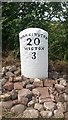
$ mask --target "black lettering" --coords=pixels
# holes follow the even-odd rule
[[[35,38],[34,40],[34,44],[37,45],[41,44],[40,43],[40,39],[39,38]]]
[[[36,59],[36,52],[34,52],[33,51],[32,56],[33,54],[32,59]]]
[[[27,39],[28,43],[27,45],[33,45],[31,43],[32,39],[30,38]]]

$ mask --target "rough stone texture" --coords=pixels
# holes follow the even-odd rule
[[[49,93],[49,94],[53,94],[55,92],[55,88],[53,87],[48,87]],[[53,85],[54,85],[54,84],[53,83]]]
[[[68,94],[68,85],[65,90],[65,93]]]
[[[2,102],[0,102],[0,120],[2,119]]]
[[[21,71],[20,69],[17,70],[13,73],[17,76],[20,75]]]
[[[11,93],[11,97],[13,101],[14,100],[18,98],[18,92],[17,91],[13,89]]]
[[[3,67],[2,69],[2,73],[4,73],[5,74],[7,70],[6,71],[6,67]]]
[[[39,99],[39,103],[50,102],[52,101],[50,97],[49,98],[43,97],[45,96],[40,96]]]
[[[8,81],[9,82],[5,83],[6,84],[2,87],[5,89],[10,91],[14,88],[14,84],[13,83]]]
[[[13,73],[8,71],[6,74],[7,77],[14,76],[14,74]]]
[[[14,82],[14,76],[10,76],[9,78],[9,82]]]
[[[43,105],[39,103],[35,103],[34,108],[35,109],[39,111],[43,110]]]
[[[33,84],[30,84],[26,85],[26,88],[30,90],[31,90],[35,87],[34,86]]]
[[[38,103],[39,101],[39,96],[32,96],[32,100],[36,102],[34,103]]]
[[[38,118],[38,117],[42,119],[43,118],[63,118],[64,116],[68,119],[68,85],[66,77],[66,75],[63,79],[63,74],[65,75],[65,73],[59,73],[56,72],[55,69],[50,71],[49,69],[49,73],[51,76],[51,78],[41,79],[36,78],[36,79],[31,78],[27,78],[23,76],[21,78],[21,70],[20,65],[15,65],[15,64],[11,66],[3,67],[3,68],[1,72],[0,87],[0,100],[4,101],[3,102],[3,106],[4,110],[6,108],[7,113],[9,116],[9,111],[10,109],[15,110],[14,113],[14,117],[24,117],[24,116],[28,118],[34,118],[34,117]],[[24,111],[28,111],[29,112],[26,112]],[[11,114],[13,113],[11,112],[10,112]],[[8,111],[7,109],[9,109]],[[24,112],[24,114],[22,113]]]
[[[66,88],[64,86],[59,84],[55,84],[55,88],[58,90],[59,89],[60,90],[64,90]]]
[[[6,66],[6,70],[8,71],[11,66]]]
[[[63,112],[65,112],[65,110],[64,106],[62,102],[58,102],[57,105],[57,109]]]
[[[61,94],[56,98],[56,102],[62,102],[63,104],[64,100],[65,102],[63,94]]]
[[[57,79],[59,78],[59,73],[55,71],[54,73],[53,71],[52,78],[56,80]]]
[[[22,80],[21,76],[18,76],[14,77],[14,82],[21,82]]]
[[[15,90],[19,90],[23,89],[23,84],[20,82],[15,82],[14,84],[14,88]]]
[[[31,110],[25,110],[23,113],[23,118],[38,118],[39,116],[39,115],[38,111],[34,109],[29,109]]]
[[[16,70],[16,66],[14,65],[10,67],[9,66],[9,71],[12,72],[14,72]]]
[[[38,96],[40,95],[40,93],[38,89],[39,88],[36,88],[32,90],[33,95]]]
[[[3,108],[9,109],[13,106],[13,102],[10,100],[11,101],[6,101],[4,102],[3,100],[2,104]]]
[[[0,81],[0,91],[2,91],[2,85]]]
[[[32,96],[32,92],[28,89],[24,89],[24,88],[18,92],[18,100],[22,99],[20,98],[22,97],[26,97],[30,99]]]
[[[28,102],[28,107],[33,107],[35,102],[34,100],[30,100],[32,101]]]
[[[20,114],[24,112],[22,111],[24,111],[26,107],[24,105],[20,104],[16,105],[11,108],[11,112],[14,113]]]
[[[68,120],[68,112],[66,112],[65,115],[65,120]]]
[[[67,103],[68,101],[68,95],[65,93],[63,93],[64,99]]]
[[[47,79],[45,80],[44,81],[44,86],[47,87],[54,87],[52,86],[56,83],[54,82],[56,81]]]
[[[0,95],[0,100],[7,101],[11,99],[11,98],[10,94],[6,93],[4,95]]]
[[[62,79],[64,78],[59,78],[60,82],[60,85],[66,86],[66,80]]]
[[[2,90],[0,90],[0,95],[2,95]]]
[[[68,80],[68,75],[63,75],[63,78],[67,80]]]
[[[13,106],[19,104],[18,99],[16,99],[11,102],[13,102]]]
[[[59,110],[55,110],[54,113],[54,117],[57,118],[64,118],[64,116],[63,112]]]
[[[55,98],[53,94],[50,94],[51,99],[54,103],[55,102]]]
[[[43,87],[43,83],[40,79],[36,78],[33,83],[34,86],[37,87]]]
[[[52,117],[52,111],[41,111],[40,113],[42,117],[43,118],[48,118]]]
[[[68,112],[68,102],[64,102],[66,103],[66,112]]]
[[[26,86],[26,81],[22,81],[23,88],[27,87]]]
[[[3,78],[4,79],[0,79],[1,86],[2,85],[4,85],[7,81],[7,79]]]
[[[0,71],[0,79],[2,79],[2,78],[4,75],[5,74]]]
[[[33,84],[34,80],[33,78],[30,78],[30,84]]]
[[[21,98],[20,96],[20,100],[18,97],[18,102],[24,105],[27,105],[28,101],[28,98],[22,96]]]
[[[44,108],[47,110],[54,110],[55,108],[55,103],[51,102],[45,102],[44,104]]]
[[[46,98],[50,97],[48,90],[48,88],[46,87],[39,87],[32,90],[32,91],[34,95],[39,95]]]

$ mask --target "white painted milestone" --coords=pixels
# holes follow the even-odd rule
[[[38,28],[30,28],[26,29],[22,31],[19,33],[20,47],[20,51],[21,67],[21,71],[22,75],[26,76],[24,77],[35,78],[44,78],[48,77],[48,32],[45,31],[45,30]]]

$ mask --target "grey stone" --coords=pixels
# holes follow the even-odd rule
[[[7,101],[11,99],[11,95],[7,93],[6,93],[2,95],[0,95],[0,100],[3,101]]]
[[[66,86],[66,80],[62,78],[57,79],[60,81],[60,85]]]
[[[33,106],[35,102],[34,100],[30,100],[32,101],[28,102],[28,107],[33,107]]]
[[[65,120],[68,120],[68,112],[66,112],[65,115]]]
[[[35,109],[39,111],[43,110],[43,105],[39,103],[35,103],[34,108]]]
[[[68,87],[65,88],[65,93],[68,94]]]
[[[32,84],[27,84],[26,87],[27,89],[32,90],[34,87],[34,85]]]
[[[24,105],[20,104],[19,104],[17,105],[16,105],[11,108],[11,112],[14,113],[18,113],[19,114],[23,113],[26,108]]]
[[[59,73],[57,72],[53,72],[53,74],[52,78],[56,80],[57,79],[59,78]]]
[[[22,82],[22,80],[21,76],[18,76],[14,77],[14,82]]]
[[[6,101],[4,102],[3,100],[2,104],[3,108],[9,109],[13,106],[13,102],[10,100],[11,101]]]
[[[4,73],[0,72],[0,78],[1,80],[4,75]]]
[[[16,66],[14,65],[10,67],[9,66],[9,71],[12,72],[14,72],[16,70]]]
[[[16,100],[13,100],[13,106],[19,104],[18,99],[14,99]]]
[[[17,76],[21,74],[21,69],[19,69],[15,71],[14,74]]]
[[[33,84],[34,80],[33,78],[30,78],[30,84]]]
[[[13,89],[11,93],[11,97],[13,101],[14,100],[18,98],[18,92],[17,91]]]
[[[14,76],[14,74],[12,72],[8,71],[7,73],[6,71],[6,76],[9,77]]]
[[[11,66],[6,66],[6,70],[9,70]]]
[[[64,118],[64,115],[62,111],[58,110],[54,110],[54,117],[57,118]]]
[[[40,79],[36,78],[37,79],[34,79],[33,85],[36,87],[43,87],[43,83]]]
[[[0,102],[0,120],[2,119],[2,102]]]
[[[6,71],[6,67],[3,67],[2,69],[2,73],[6,73],[7,69]]]
[[[68,80],[68,75],[63,75],[63,78]]]
[[[0,90],[0,96],[2,94],[2,90]]]
[[[68,112],[68,102],[64,102],[66,103],[66,112]]]
[[[40,113],[43,118],[48,118],[52,117],[52,111],[41,111]]]
[[[3,85],[7,82],[7,79],[3,78],[1,79],[0,80],[0,84]]]
[[[67,103],[68,101],[68,95],[65,93],[63,93],[64,99]]]
[[[27,87],[26,86],[26,81],[22,81],[23,88]]]
[[[58,102],[57,105],[57,109],[63,112],[65,112],[65,110],[64,106],[62,102]]]
[[[2,84],[0,80],[0,92],[2,89]]]
[[[39,116],[39,115],[38,111],[34,109],[29,109],[31,110],[25,110],[23,113],[23,118],[38,118]]]
[[[51,102],[44,102],[44,108],[47,110],[54,110],[55,108],[55,103]]]
[[[58,90],[59,89],[60,90],[64,90],[66,88],[64,86],[59,84],[55,84],[55,88]]]
[[[36,88],[35,87],[32,91],[33,95],[38,96],[40,95],[40,93],[38,89]]]
[[[50,87],[48,88],[53,87],[54,83],[55,85],[55,80],[49,79],[45,79],[44,82],[44,86],[46,87]]]
[[[14,76],[10,76],[9,78],[9,82],[14,82]]]
[[[52,101],[50,97],[46,98],[44,96],[40,96],[39,99],[39,103],[50,102]]]

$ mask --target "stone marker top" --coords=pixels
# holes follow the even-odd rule
[[[22,36],[23,33],[24,35],[26,30],[26,34],[31,32],[35,34],[31,34],[31,36],[36,35],[35,33],[40,33],[41,31],[45,34],[47,35],[45,36],[48,36],[48,32],[40,28],[28,28],[26,29],[25,29],[19,33],[19,37],[23,37]],[[43,37],[43,34],[41,34],[41,37]],[[47,37],[47,39],[48,39],[48,38]]]

